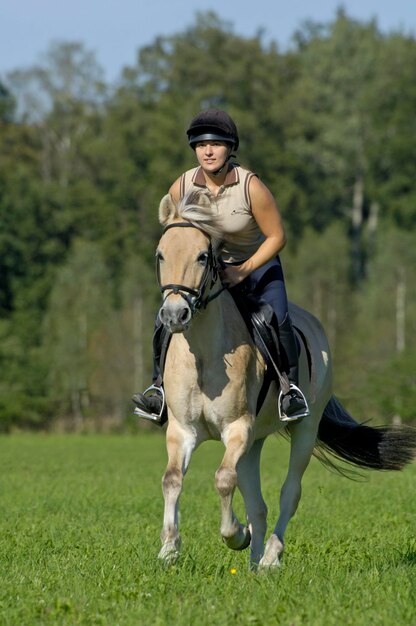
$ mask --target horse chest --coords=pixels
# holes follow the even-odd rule
[[[165,385],[168,401],[168,405],[177,419],[187,422],[195,422],[202,419],[212,435],[214,431],[221,431],[226,424],[233,421],[241,415],[251,411],[247,404],[252,404],[247,396],[247,370],[252,362],[255,370],[253,351],[246,345],[240,345],[226,353],[218,351],[218,356],[208,345],[205,353],[193,350],[182,341],[177,341],[173,350],[169,350],[165,370]]]

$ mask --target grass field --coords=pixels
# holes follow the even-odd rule
[[[220,444],[208,443],[194,454],[181,501],[183,552],[180,562],[171,569],[163,569],[156,560],[163,507],[160,483],[165,463],[164,437],[147,433],[139,436],[37,436],[21,435],[0,438],[0,622],[1,626],[30,626],[45,624],[133,626],[140,625],[326,625],[416,625],[416,464],[400,474],[371,474],[367,482],[355,483],[332,474],[313,459],[304,481],[303,497],[297,514],[288,528],[283,566],[273,575],[256,575],[248,571],[248,552],[232,552],[222,544],[219,534],[219,503],[212,480],[222,452]],[[272,437],[266,444],[262,461],[264,494],[269,507],[269,525],[272,529],[278,513],[278,495],[287,463],[288,443]],[[242,516],[241,498],[236,497],[236,510]]]

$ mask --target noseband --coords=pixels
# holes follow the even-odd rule
[[[187,227],[196,229],[203,233],[209,240],[208,257],[204,270],[200,285],[197,289],[193,289],[184,285],[178,284],[171,284],[161,285],[160,274],[160,259],[157,259],[156,266],[157,278],[164,302],[171,293],[181,295],[187,303],[192,313],[200,309],[205,307],[225,289],[222,287],[214,294],[204,299],[204,294],[206,290],[209,280],[211,280],[209,288],[210,290],[218,278],[218,273],[219,267],[214,255],[210,236],[199,228],[191,223],[187,222],[178,222],[166,226],[163,231],[163,235],[168,230],[176,227],[183,228]]]

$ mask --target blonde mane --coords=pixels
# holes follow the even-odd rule
[[[159,208],[159,220],[161,224],[165,226],[179,220],[184,220],[189,222],[212,237],[217,247],[221,244],[222,238],[222,232],[220,224],[220,219],[216,207],[212,205],[208,195],[202,191],[199,190],[186,193],[176,206],[169,193],[162,198]]]
[[[217,241],[221,241],[222,237],[222,232],[220,224],[220,219],[216,208],[211,202],[207,194],[199,190],[189,192],[181,199],[177,206],[178,217],[188,221],[207,233]]]

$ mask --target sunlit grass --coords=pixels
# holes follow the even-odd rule
[[[223,450],[219,444],[209,443],[196,452],[186,479],[181,504],[182,557],[177,565],[165,570],[157,561],[163,505],[160,482],[166,459],[163,437],[149,434],[134,437],[122,436],[16,436],[0,439],[0,562],[2,583],[0,587],[0,626],[47,624],[162,625],[208,624],[315,625],[416,624],[416,501],[414,494],[416,467],[407,468],[402,474],[372,474],[367,482],[355,483],[331,474],[314,460],[305,476],[302,503],[288,530],[283,565],[275,575],[256,575],[248,571],[248,553],[232,552],[223,545],[219,536],[219,503],[212,479]],[[273,438],[266,444],[262,462],[264,495],[269,507],[269,524],[271,529],[277,517],[279,491],[287,465],[288,443]],[[236,498],[236,510],[243,516],[241,498]]]

